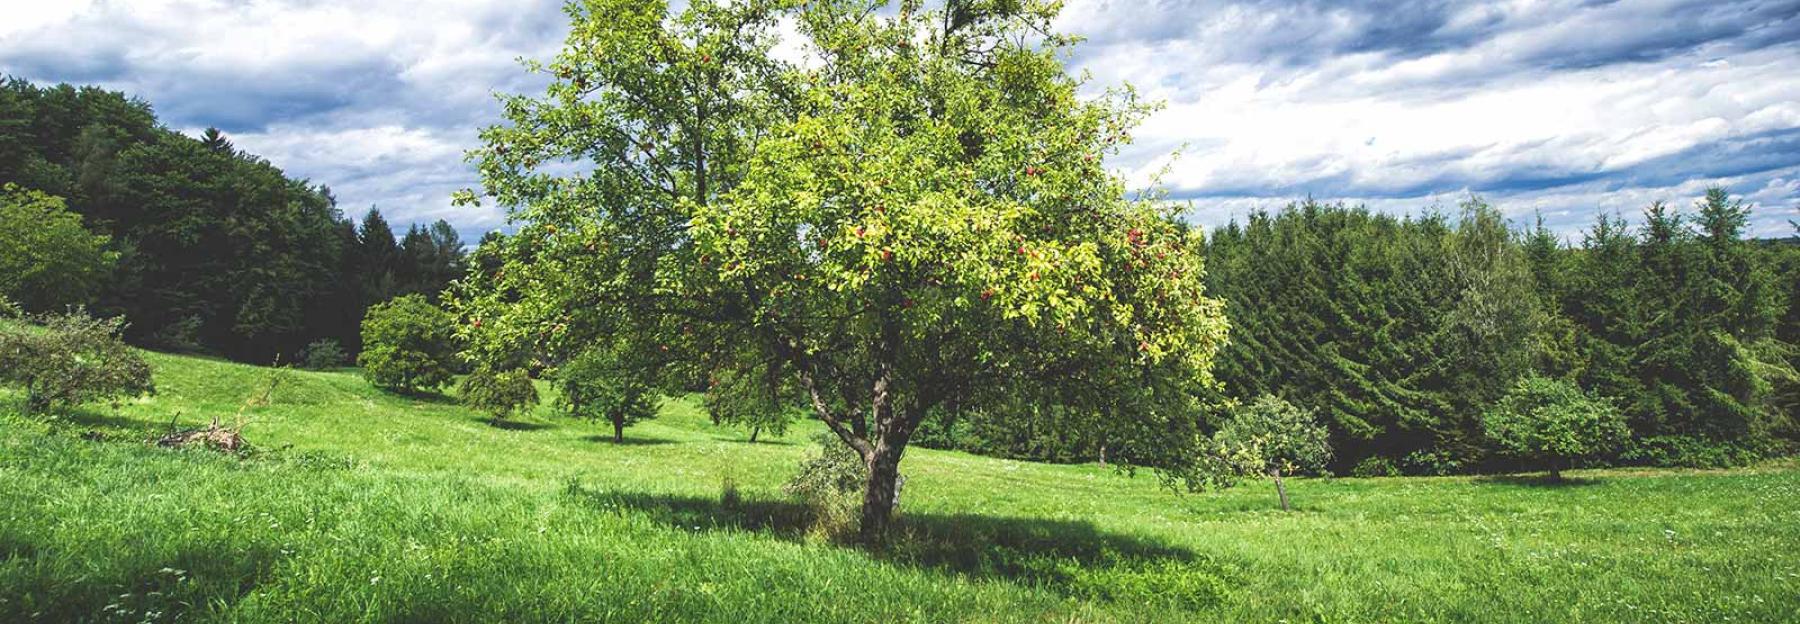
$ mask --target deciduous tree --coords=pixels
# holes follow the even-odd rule
[[[1020,393],[1054,399],[1056,386],[1139,390],[1086,396],[1098,426],[1159,432],[1165,450],[1194,447],[1199,436],[1188,388],[1210,383],[1210,361],[1226,335],[1221,306],[1202,291],[1201,233],[1177,220],[1174,207],[1135,199],[1103,163],[1148,109],[1124,89],[1089,98],[1061,64],[1072,39],[1052,31],[1055,3],[958,0],[930,12],[911,0],[885,11],[881,2],[695,2],[673,17],[662,2],[592,0],[571,6],[573,29],[563,53],[540,68],[554,78],[543,96],[508,98],[505,124],[484,131],[487,146],[475,152],[487,195],[507,206],[521,227],[504,266],[480,279],[458,302],[465,315],[498,328],[476,352],[497,351],[510,339],[538,342],[546,352],[571,352],[607,336],[630,335],[668,380],[680,369],[741,374],[764,367],[799,391],[806,407],[867,466],[860,535],[875,542],[890,524],[901,459],[922,419],[935,409],[970,409]],[[778,20],[792,17],[807,63],[785,63],[770,53]],[[544,164],[570,160],[592,167],[578,176]]]

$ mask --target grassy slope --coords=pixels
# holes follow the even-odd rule
[[[1735,472],[1594,472],[1586,484],[1553,488],[1522,481],[1459,478],[1296,480],[1297,513],[1274,512],[1272,491],[1260,486],[1200,496],[1172,496],[1146,474],[1131,479],[1096,466],[1051,466],[924,450],[908,453],[904,514],[911,537],[883,556],[834,546],[806,536],[799,510],[781,500],[779,485],[806,450],[807,426],[771,444],[746,445],[738,432],[713,428],[691,401],[670,401],[660,419],[627,430],[630,445],[612,446],[599,426],[553,418],[545,408],[515,428],[499,429],[444,401],[411,399],[374,392],[352,372],[294,373],[272,407],[257,409],[245,434],[265,451],[249,459],[154,449],[140,442],[178,411],[184,424],[232,414],[265,373],[253,367],[152,353],[161,394],[107,415],[105,408],[51,423],[18,417],[8,399],[0,415],[0,620],[481,621],[505,620],[918,621],[1307,621],[1793,621],[1800,616],[1800,472],[1791,463]],[[728,478],[740,485],[744,503],[723,505],[720,484]],[[88,429],[108,433],[105,444],[80,439]]]

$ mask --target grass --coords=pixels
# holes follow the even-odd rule
[[[1146,474],[1131,478],[1101,467],[1042,465],[915,448],[906,456],[902,535],[888,552],[872,553],[831,544],[807,532],[803,511],[780,495],[779,486],[807,452],[811,426],[751,446],[740,431],[713,427],[693,400],[668,400],[659,419],[627,429],[628,445],[613,445],[604,426],[555,418],[545,407],[504,429],[441,398],[400,397],[373,390],[351,371],[297,372],[275,392],[275,405],[250,410],[246,435],[260,450],[245,458],[153,448],[143,440],[169,426],[231,417],[266,373],[265,369],[190,357],[147,354],[157,371],[158,396],[47,420],[18,416],[15,396],[0,402],[0,621],[469,621],[689,621],[774,622],[1111,621],[1776,622],[1800,619],[1800,468],[1789,462],[1733,471],[1573,471],[1568,486],[1521,478],[1302,479],[1289,481],[1297,511],[1276,512],[1273,488],[1260,485],[1207,495],[1172,495]],[[736,483],[741,501],[721,500],[725,480]]]

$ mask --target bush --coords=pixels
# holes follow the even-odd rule
[[[79,309],[70,313],[37,317],[41,327],[0,323],[0,383],[23,388],[26,394],[26,412],[37,413],[103,399],[117,400],[154,392],[151,369],[142,357],[125,344],[121,337],[125,324],[122,318],[96,319]]]
[[[106,250],[109,237],[92,234],[82,227],[82,216],[68,210],[61,198],[9,184],[0,187],[0,295],[6,295],[26,310],[48,310],[67,305],[87,303],[99,288],[117,260],[118,254]]]
[[[451,381],[454,368],[455,345],[452,317],[420,295],[405,295],[369,308],[361,328],[364,349],[358,359],[364,375],[372,384],[385,389],[406,392],[433,391]]]
[[[858,496],[867,480],[867,468],[861,456],[831,433],[822,433],[815,437],[818,446],[815,454],[802,462],[797,472],[783,487],[783,492],[800,500],[811,512],[814,532],[831,539],[847,535],[855,528],[860,501]]]
[[[338,340],[328,338],[314,341],[303,349],[299,356],[301,366],[306,369],[319,370],[340,367],[349,359]]]
[[[1533,376],[1520,379],[1483,417],[1483,425],[1487,435],[1508,453],[1531,464],[1547,468],[1553,479],[1561,479],[1561,470],[1580,460],[1594,458],[1617,451],[1630,436],[1630,431],[1618,409],[1610,401],[1588,395],[1572,383],[1558,379]]]
[[[656,405],[649,385],[605,351],[591,348],[559,368],[557,378],[561,394],[560,405],[569,415],[579,418],[608,421],[614,426],[614,443],[623,442],[623,429],[631,424],[654,417],[656,412]]]
[[[538,404],[539,397],[534,384],[526,371],[521,369],[496,372],[486,367],[480,367],[465,377],[457,388],[461,404],[488,415],[497,421],[505,419],[514,412],[527,409]]]
[[[1630,464],[1692,468],[1725,468],[1743,466],[1769,456],[1780,454],[1780,448],[1762,448],[1736,441],[1720,441],[1694,436],[1648,436],[1629,440],[1619,458],[1622,462]]]
[[[1397,465],[1390,459],[1380,456],[1372,456],[1359,461],[1352,469],[1351,476],[1364,478],[1373,477],[1394,477],[1402,474]]]

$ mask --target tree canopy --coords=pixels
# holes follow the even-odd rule
[[[555,359],[602,338],[625,341],[650,359],[661,382],[766,368],[798,389],[806,404],[870,468],[861,521],[864,539],[878,539],[892,511],[900,459],[920,421],[935,410],[966,410],[1028,394],[1055,403],[1078,385],[1098,427],[1151,424],[1174,448],[1195,443],[1191,388],[1210,383],[1209,366],[1227,331],[1219,302],[1203,294],[1202,233],[1182,223],[1162,203],[1133,199],[1103,164],[1147,109],[1123,89],[1086,99],[1060,62],[1072,40],[1051,31],[1056,5],[1036,2],[954,2],[931,12],[910,1],[884,13],[863,2],[695,2],[673,17],[662,3],[594,0],[570,6],[573,28],[562,54],[537,68],[555,77],[545,94],[508,98],[505,124],[484,131],[488,146],[475,152],[487,196],[499,201],[522,226],[506,247],[504,267],[481,276],[458,300],[477,353],[497,354],[513,341],[531,341]],[[770,54],[775,23],[790,16],[815,63],[787,63]],[[558,175],[560,161],[591,166],[579,175]]]
[[[7,183],[0,187],[0,294],[31,310],[46,311],[68,305],[86,303],[104,283],[117,259],[117,253],[107,251],[108,237],[91,233],[83,227],[81,216],[67,210],[63,199]]]

